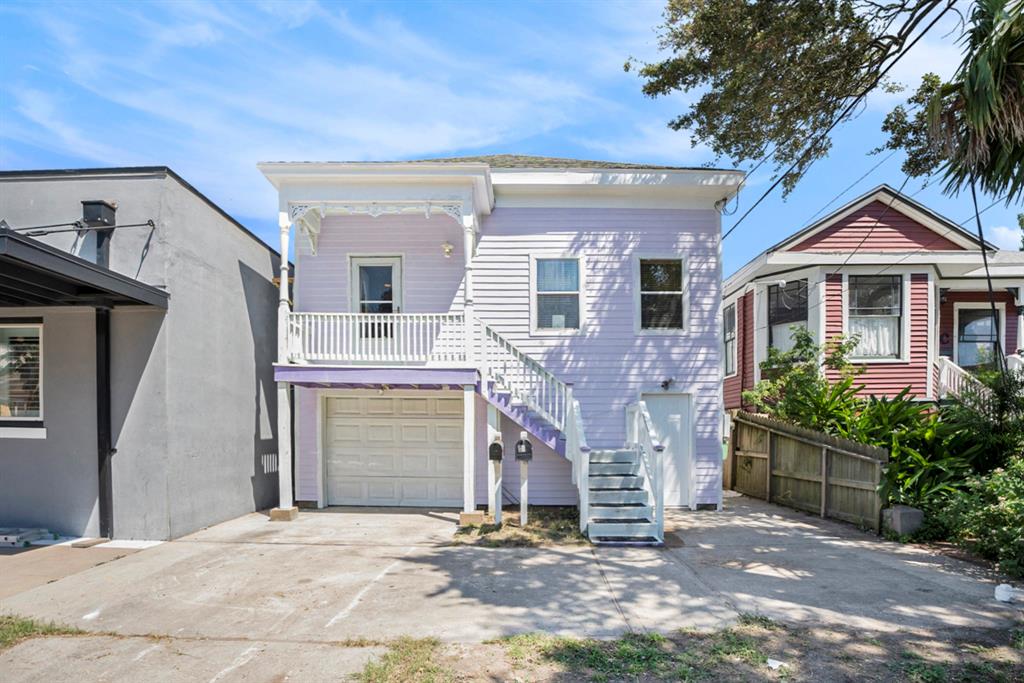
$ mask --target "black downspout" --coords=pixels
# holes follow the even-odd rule
[[[110,365],[110,309],[105,307],[96,307],[95,312],[96,328],[95,332],[96,352],[96,386],[97,390],[96,405],[97,424],[100,536],[113,539],[112,456],[114,452],[112,444]]]

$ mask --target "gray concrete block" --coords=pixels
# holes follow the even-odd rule
[[[902,505],[896,505],[883,510],[883,526],[890,529],[900,535],[908,535],[914,533],[922,526],[924,518],[924,514],[922,510],[908,506]]]

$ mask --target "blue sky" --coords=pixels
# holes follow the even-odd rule
[[[376,160],[505,152],[693,166],[714,160],[706,149],[691,147],[688,135],[669,130],[665,123],[687,103],[684,94],[652,101],[641,94],[638,77],[622,72],[625,58],[655,59],[662,2],[429,3],[425,2],[339,3],[311,1],[216,3],[180,1],[167,3],[147,2],[4,3],[0,8],[0,169],[168,165],[272,245],[276,240],[276,198],[254,164],[266,160]],[[875,94],[858,118],[836,130],[831,157],[818,163],[785,202],[777,190],[724,242],[725,273],[730,273],[762,250],[822,213],[885,181],[898,188],[904,181],[896,154],[831,205],[827,203],[885,157],[867,155],[882,139],[879,122],[900,96]],[[926,69],[951,74],[960,58],[955,40],[937,28],[895,68],[895,79],[914,85]],[[1010,247],[1019,246],[1016,214],[1021,208],[997,204],[982,215],[988,238]],[[971,217],[970,197],[944,198],[935,184],[914,197],[958,222]],[[725,229],[768,187],[771,172],[764,166],[748,180],[735,216],[722,218]],[[911,179],[905,192],[917,193],[923,182]],[[982,197],[982,208],[995,198]]]

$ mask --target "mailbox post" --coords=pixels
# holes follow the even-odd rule
[[[515,447],[515,456],[520,465],[520,479],[521,483],[520,502],[520,526],[525,527],[528,521],[528,466],[533,456],[532,445],[528,439],[528,435],[526,431],[520,432],[520,438]]]
[[[493,516],[495,525],[500,526],[502,518],[502,505],[503,501],[502,488],[502,469],[503,447],[500,433],[495,435],[494,442],[489,446],[488,455],[491,466],[489,472],[489,498],[490,512]]]

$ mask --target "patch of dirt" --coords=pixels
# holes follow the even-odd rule
[[[501,526],[495,525],[493,516],[485,516],[484,524],[459,527],[451,541],[453,545],[477,545],[487,547],[533,547],[559,545],[577,545],[589,543],[579,530],[578,510],[574,507],[530,507],[527,523],[525,527],[520,524],[519,507],[503,508]]]

